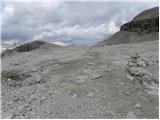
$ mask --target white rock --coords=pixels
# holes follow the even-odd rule
[[[146,61],[142,60],[143,59],[138,59],[137,62],[138,65],[144,67],[146,67],[147,66]]]
[[[128,64],[129,67],[136,67],[138,65],[136,63],[130,62]]]
[[[96,64],[97,63],[89,62],[88,65],[90,65],[95,66]]]
[[[41,79],[41,77],[38,73],[35,77],[36,77],[36,82],[39,83],[40,83]]]
[[[126,91],[125,94],[129,96],[130,94],[130,93]]]
[[[152,81],[153,79],[152,74],[148,73],[144,75],[143,78],[148,81]]]
[[[88,77],[88,75],[86,74],[81,75],[77,76],[77,79],[82,80],[83,79],[87,79]]]
[[[134,107],[137,109],[141,109],[142,108],[141,103],[137,103]]]
[[[78,80],[75,82],[80,83],[84,83],[85,81],[85,79],[80,79],[82,80]]]
[[[72,98],[75,99],[77,98],[77,94],[73,94]]]
[[[127,74],[127,79],[129,79],[131,81],[135,78],[129,74]]]
[[[7,81],[11,81],[10,77],[9,79],[8,77]]]
[[[140,76],[144,76],[145,74],[149,74],[148,71],[147,71],[141,67],[128,67],[127,69],[131,74]]]
[[[92,98],[94,97],[94,93],[92,92],[88,92],[90,93],[86,96]]]
[[[136,119],[137,117],[133,111],[129,111],[126,116],[126,118],[131,119]]]
[[[89,78],[92,79],[97,79],[102,77],[102,75],[98,73],[91,73],[90,75],[89,73]]]
[[[31,72],[37,72],[38,70],[38,68],[36,67],[32,69]]]

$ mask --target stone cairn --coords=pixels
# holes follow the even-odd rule
[[[126,70],[127,68],[127,78],[131,81],[132,81],[142,84],[145,82],[150,83],[152,80],[153,82],[153,77],[151,73],[148,72],[145,68],[150,65],[148,63],[145,59],[142,59],[138,53],[135,53],[134,55],[130,57],[128,62],[127,66]]]

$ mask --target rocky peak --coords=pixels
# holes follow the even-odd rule
[[[132,21],[134,21],[146,19],[156,18],[159,17],[159,7],[155,7],[150,9],[149,9],[142,12],[136,16],[134,17]]]
[[[159,8],[157,7],[155,8],[153,8],[145,11],[136,16],[132,21],[125,24],[121,26],[120,30],[123,31],[128,31],[132,32],[145,33],[158,32],[159,30]]]
[[[136,16],[135,16],[133,20],[125,24],[120,27],[120,31],[119,31],[108,38],[104,39],[105,40],[97,44],[98,46],[111,45],[120,44],[131,43],[147,41],[151,41],[158,40],[159,38],[159,7],[154,7],[156,8],[149,9],[142,12]]]

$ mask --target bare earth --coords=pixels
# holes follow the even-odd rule
[[[159,41],[150,41],[131,44],[125,44],[109,46],[87,46],[89,47],[81,46],[49,47],[42,48],[28,52],[19,53],[9,56],[2,57],[2,118],[154,118],[158,119],[159,115],[158,92],[158,80],[159,82],[158,73],[159,68],[158,49]],[[146,63],[141,62],[142,66],[134,68],[128,65],[129,60],[136,52]]]

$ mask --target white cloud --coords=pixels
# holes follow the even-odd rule
[[[2,7],[2,41],[6,41],[13,40],[21,41],[44,40],[56,40],[54,41],[60,40],[65,41],[69,40],[94,41],[102,39],[106,36],[110,35],[118,31],[120,26],[126,22],[132,20],[134,16],[144,10],[158,5],[157,2],[149,2],[151,3],[143,2],[145,3],[139,2],[108,2],[100,1],[102,2],[97,1],[87,2],[65,1],[59,0],[49,0],[45,2],[43,0],[39,2],[34,0],[30,0],[29,2],[3,2]]]
[[[42,2],[40,3],[42,8],[49,10],[53,9],[57,7],[61,4],[62,1],[60,0],[50,0],[50,3],[49,1],[45,2]]]
[[[52,27],[52,25],[47,25],[43,27],[46,29],[47,27],[48,26],[48,30],[49,29],[51,30],[48,32],[44,31],[44,32],[38,35],[36,35],[34,39],[46,39],[53,36],[59,37],[62,36],[69,36],[75,38],[73,37],[78,37],[86,39],[92,38],[93,40],[94,38],[97,39],[101,38],[108,33],[109,34],[113,34],[113,33],[118,31],[119,30],[118,27],[116,27],[113,21],[108,24],[109,25],[104,24],[96,26],[82,27],[80,25],[70,26],[56,28]]]
[[[7,4],[3,9],[2,15],[3,21],[8,21],[6,20],[10,17],[13,17],[11,16],[15,13],[14,12],[15,9],[13,4]],[[3,22],[2,21],[2,23],[3,23]]]
[[[116,26],[114,22],[115,21],[111,21],[108,26],[109,30],[107,31],[111,34],[112,34],[118,31],[119,31],[119,27]]]

